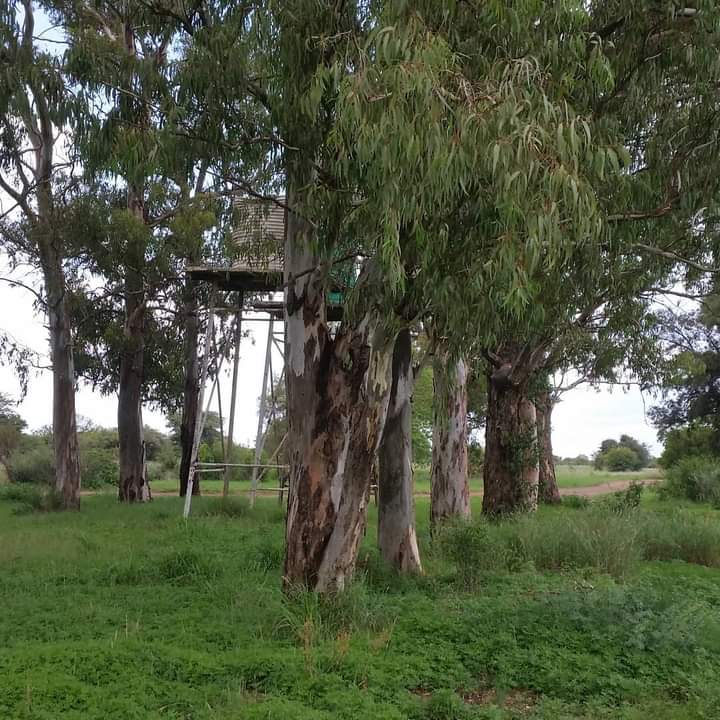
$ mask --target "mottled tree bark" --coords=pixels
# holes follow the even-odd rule
[[[37,243],[42,267],[46,295],[53,377],[53,433],[55,480],[55,489],[65,509],[80,509],[80,468],[75,406],[75,377],[71,325],[66,295],[65,279],[60,256],[53,241],[51,227],[47,224],[39,228]]]
[[[124,341],[120,359],[118,402],[119,464],[119,500],[126,502],[142,502],[151,499],[144,472],[144,439],[142,419],[142,389],[144,368],[145,328],[145,292],[143,275],[145,246],[142,237],[129,237],[126,253],[124,291],[125,312]],[[144,222],[144,202],[141,191],[134,188],[128,188],[128,208],[140,224]]]
[[[433,411],[433,431],[431,481],[431,526],[451,517],[469,518],[470,514],[470,501],[468,480],[467,417],[467,367],[462,359],[450,365],[447,356],[441,352],[436,352],[433,368],[434,396]]]
[[[38,124],[30,123],[35,129],[30,132],[35,159],[34,173],[36,181],[37,215],[33,220],[33,233],[37,248],[44,281],[49,329],[51,357],[53,372],[53,432],[55,479],[55,489],[65,509],[79,509],[81,479],[75,405],[75,376],[70,314],[68,307],[62,253],[62,239],[56,235],[53,221],[54,209],[52,191],[54,132],[49,110],[43,94],[36,89],[35,100]],[[30,7],[27,27],[32,27],[32,11]]]
[[[180,496],[185,497],[191,464],[193,460],[192,455],[193,436],[198,412],[199,386],[198,329],[199,329],[197,300],[194,286],[188,281],[185,287],[183,302],[184,330],[184,367],[185,371],[183,395],[183,402],[180,432],[181,455],[179,476],[180,482]],[[200,495],[200,473],[196,473],[193,479],[192,496]]]
[[[415,521],[414,486],[412,464],[412,413],[411,404],[413,381],[411,331],[403,329],[396,339],[392,361],[392,381],[386,422],[379,452],[378,503],[378,542],[381,554],[385,561],[402,572],[421,572],[422,568],[416,534]]]
[[[289,588],[300,586],[322,592],[340,591],[352,576],[365,526],[372,464],[377,452],[386,417],[391,378],[392,339],[384,339],[377,313],[367,312],[352,326],[343,324],[332,339],[326,321],[325,284],[322,272],[306,270],[319,266],[319,258],[311,251],[311,226],[296,213],[288,213],[285,268],[288,285],[286,293],[286,373],[288,412],[289,493],[286,526],[286,553],[284,569],[284,587]],[[296,200],[290,182],[289,202],[292,208]]]
[[[552,426],[551,422],[554,403],[549,392],[542,392],[535,398],[537,429],[539,473],[539,485],[538,496],[539,502],[547,504],[557,504],[561,502],[561,498],[556,477],[552,443]]]
[[[514,381],[507,367],[488,375],[488,411],[486,427],[486,444],[485,448],[483,512],[490,515],[498,515],[531,511],[537,509],[539,475],[537,445],[536,411],[533,403],[527,396],[528,380]]]

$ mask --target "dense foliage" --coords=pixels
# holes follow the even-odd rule
[[[650,462],[650,453],[648,447],[631,436],[623,434],[618,441],[611,439],[607,439],[602,442],[594,458],[594,466],[598,469],[607,469],[613,471],[639,470],[648,466]]]

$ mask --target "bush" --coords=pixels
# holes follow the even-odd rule
[[[468,474],[471,476],[477,476],[481,474],[484,460],[484,448],[479,442],[475,441],[468,442]]]
[[[665,480],[660,489],[661,496],[684,498],[698,502],[711,502],[715,504],[720,504],[720,462],[716,459],[710,457],[690,456],[679,461],[667,471]]]
[[[10,459],[11,478],[15,483],[28,484],[53,485],[55,480],[54,460],[52,448],[43,442],[28,448],[20,448],[14,452]]]
[[[523,518],[506,528],[507,540],[517,564],[529,563],[538,570],[555,570],[575,568],[590,568],[620,578],[630,573],[640,558],[640,550],[636,541],[638,533],[635,519],[629,515],[620,514],[606,507],[589,507],[586,512],[574,514],[570,517],[558,513],[552,516]]]
[[[100,448],[93,448],[81,452],[81,480],[83,488],[94,489],[98,489],[107,486],[117,484],[119,472],[119,468],[114,451]]]
[[[678,428],[667,433],[663,452],[658,463],[665,468],[670,468],[681,460],[688,457],[706,457],[717,456],[720,449],[720,440],[716,429],[705,426],[692,426],[694,427]]]
[[[720,567],[720,527],[716,520],[687,512],[678,512],[668,516],[664,514],[649,514],[643,518],[640,528],[640,537],[644,558],[648,560],[678,560],[710,567]]]
[[[609,508],[615,512],[622,513],[633,510],[639,507],[644,489],[644,484],[633,479],[626,490],[622,490],[614,493],[604,500]]]
[[[640,550],[636,542],[638,530],[635,518],[627,514],[619,514],[609,507],[599,506],[571,516],[563,515],[529,516],[494,524],[484,520],[451,524],[443,527],[438,536],[439,553],[455,564],[460,582],[468,587],[476,585],[484,572],[522,569],[529,565],[538,570],[556,570],[570,568],[591,568],[620,578],[630,572],[640,558]]]
[[[475,586],[483,572],[502,569],[508,565],[506,556],[507,548],[489,523],[484,520],[470,522],[461,520],[456,522],[449,522],[439,528],[436,538],[441,554],[456,565],[459,579],[462,584],[468,587]]]
[[[608,470],[613,472],[632,471],[641,469],[642,465],[641,459],[635,451],[627,447],[618,446],[607,451],[602,455],[602,466]]]
[[[54,490],[46,487],[28,484],[11,484],[0,489],[0,500],[16,503],[15,514],[20,515],[36,512],[49,512],[63,509],[62,497]]]

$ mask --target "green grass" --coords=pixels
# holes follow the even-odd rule
[[[403,580],[383,567],[374,548],[375,511],[373,507],[356,583],[338,599],[302,594],[287,599],[280,591],[284,520],[275,500],[264,498],[252,512],[244,502],[199,498],[189,523],[182,522],[179,498],[160,498],[148,506],[121,507],[109,496],[84,497],[81,514],[14,514],[14,503],[0,500],[0,717],[12,720],[125,720],[354,719],[359,718],[434,720],[471,719],[689,720],[718,717],[720,700],[720,570],[679,560],[718,564],[718,512],[703,507],[693,514],[650,510],[612,517],[593,504],[589,510],[544,508],[536,518],[493,525],[482,523],[452,551],[445,542],[429,543],[427,500],[418,500],[419,536],[426,569],[425,577]],[[470,549],[482,567],[469,582],[461,570]]]
[[[620,480],[629,480],[634,479],[642,481],[658,480],[661,476],[661,470],[649,468],[638,472],[616,472],[598,471],[589,466],[572,466],[558,465],[556,469],[558,482],[560,488],[578,488],[603,484]],[[415,469],[415,487],[417,494],[430,494],[430,474],[429,469],[420,467]],[[174,477],[161,480],[156,480],[151,483],[151,487],[155,492],[174,493],[178,492],[178,482]],[[204,492],[211,493],[221,493],[223,484],[221,479],[207,479],[201,481]],[[231,483],[231,493],[240,494],[248,492],[250,488],[250,481],[235,481]],[[471,492],[482,492],[482,477],[474,476],[469,479]],[[277,488],[279,483],[275,480],[260,484],[260,488]]]
[[[635,472],[613,472],[596,470],[589,466],[575,466],[559,465],[555,468],[559,488],[577,488],[598,485],[623,480],[651,481],[660,479],[663,475],[658,468],[648,468]]]

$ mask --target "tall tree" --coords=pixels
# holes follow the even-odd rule
[[[713,206],[718,191],[714,155],[704,150],[718,144],[717,127],[711,123],[718,103],[717,86],[705,81],[711,54],[709,43],[717,42],[717,8],[709,4],[687,13],[649,2],[618,10],[609,3],[588,3],[585,9],[586,46],[590,54],[601,53],[613,83],[603,91],[589,91],[583,77],[573,86],[556,86],[589,122],[589,132],[607,142],[603,169],[593,184],[605,226],[604,239],[594,248],[585,242],[577,244],[571,267],[559,265],[533,280],[535,302],[530,303],[520,322],[505,315],[504,341],[489,353],[495,375],[519,398],[527,398],[532,374],[549,366],[578,330],[597,321],[612,326],[617,317],[628,318],[625,305],[650,292],[673,288],[683,267],[701,271],[704,258],[716,228],[714,216],[705,209]],[[507,472],[516,456],[512,448],[523,447],[521,422],[511,432],[517,441],[505,443],[506,451],[497,458],[488,453],[485,466],[486,490],[484,505],[488,512],[504,512],[534,506],[524,472]],[[518,498],[517,505],[494,502],[486,489],[508,481],[516,486],[504,496]],[[502,418],[490,415],[488,430],[506,425],[513,415]],[[527,451],[525,469],[533,473],[537,455]],[[530,414],[516,413],[528,429],[531,422]]]
[[[431,479],[431,495],[430,518],[433,526],[451,517],[469,518],[470,514],[470,497],[468,477],[468,368],[464,359],[454,360],[436,347],[433,367],[434,403]]]
[[[37,46],[35,31],[35,9],[31,0],[22,0],[22,18],[16,2],[6,13],[0,14],[0,35],[3,41],[4,86],[0,97],[0,188],[11,197],[22,216],[22,221],[13,228],[5,221],[0,227],[4,242],[28,255],[41,269],[43,281],[42,306],[48,318],[53,379],[53,436],[56,489],[66,509],[78,509],[80,505],[80,469],[75,410],[75,375],[71,319],[68,306],[68,290],[64,264],[66,258],[62,202],[57,202],[71,186],[58,159],[58,137],[71,114],[70,92],[65,83],[59,59]]]
[[[561,500],[555,469],[552,440],[552,413],[556,402],[550,389],[543,389],[536,394],[534,401],[536,412],[539,475],[538,480],[538,499],[540,503],[551,504],[558,504]]]
[[[84,94],[94,100],[95,114],[81,125],[85,170],[93,177],[117,182],[110,196],[99,198],[106,220],[85,250],[86,268],[97,279],[77,301],[83,320],[80,341],[84,351],[84,373],[105,391],[118,393],[118,429],[120,441],[119,499],[128,502],[142,502],[150,496],[144,472],[142,406],[148,400],[170,410],[177,408],[184,365],[176,347],[192,342],[193,325],[192,298],[183,292],[179,277],[183,260],[200,256],[206,232],[217,220],[211,200],[203,196],[206,163],[194,140],[179,132],[176,117],[195,119],[196,113],[187,108],[180,63],[168,59],[178,29],[144,4],[85,3],[74,0],[54,0],[55,12],[64,24],[70,41],[69,66]],[[97,278],[105,285],[98,291]]]
[[[392,361],[392,382],[386,421],[379,452],[378,507],[378,543],[381,554],[387,562],[402,572],[420,572],[422,568],[418,546],[415,525],[412,441],[412,399],[414,376],[412,357],[412,340],[409,327],[399,331],[395,344]]]

